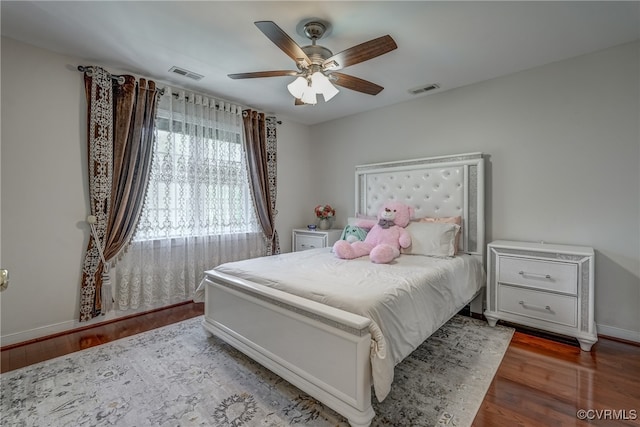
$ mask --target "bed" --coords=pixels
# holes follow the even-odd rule
[[[462,222],[458,255],[448,258],[403,254],[390,264],[373,264],[366,256],[355,260],[339,260],[328,247],[224,264],[206,272],[198,293],[205,302],[204,328],[233,346],[283,378],[344,416],[352,426],[368,426],[375,415],[371,403],[373,389],[377,400],[383,400],[393,382],[393,367],[468,303],[473,313],[481,313],[484,284],[483,254],[484,244],[484,162],[482,153],[463,154],[357,166],[355,171],[356,215],[374,216],[383,202],[394,200],[411,205],[415,211],[414,218],[461,216]]]

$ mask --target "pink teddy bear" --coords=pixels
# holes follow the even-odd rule
[[[353,259],[368,255],[373,263],[389,263],[400,255],[400,248],[406,248],[411,246],[411,237],[405,228],[409,223],[413,213],[413,208],[399,202],[388,202],[383,205],[378,214],[378,222],[359,221],[356,225],[363,228],[371,228],[364,241],[358,241],[350,243],[345,240],[339,240],[333,245],[333,250],[338,258],[347,259]]]

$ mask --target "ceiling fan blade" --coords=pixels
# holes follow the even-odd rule
[[[333,84],[349,89],[371,95],[376,95],[385,88],[383,87],[371,82],[349,75],[337,72],[330,73],[333,78],[329,79]]]
[[[386,35],[363,43],[340,52],[330,57],[323,62],[323,68],[327,70],[338,70],[376,57],[389,52],[397,48],[397,45],[391,36]]]
[[[292,39],[277,25],[272,21],[258,21],[253,23],[277,46],[298,64],[299,63],[303,63],[303,69],[311,65],[311,61],[307,55],[296,42]]]
[[[254,72],[242,73],[228,74],[228,77],[235,79],[260,78],[265,77],[295,76],[299,75],[299,71],[285,70],[278,70],[276,71],[268,71]]]
[[[300,98],[295,98],[294,104],[295,106],[306,105]]]

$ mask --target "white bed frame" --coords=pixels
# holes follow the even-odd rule
[[[209,332],[217,336],[297,387],[346,417],[352,426],[369,426],[375,414],[371,404],[370,320],[364,317],[212,270],[206,272],[205,311],[203,326]],[[374,216],[380,204],[388,200],[396,200],[414,206],[416,217],[433,216],[463,216],[462,251],[483,258],[484,249],[484,164],[481,153],[446,156],[356,166],[356,212]],[[482,313],[482,292],[472,302],[473,313]]]

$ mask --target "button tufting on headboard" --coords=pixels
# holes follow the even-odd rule
[[[464,249],[477,253],[482,253],[484,242],[484,199],[483,160],[481,152],[462,155],[448,156],[357,166],[356,171],[356,212],[374,217],[383,203],[390,200],[400,200],[412,206],[415,212],[414,217],[440,217],[463,216]]]
[[[390,185],[393,181],[397,181],[398,176],[397,172],[381,172],[369,175],[367,181],[367,204],[372,210],[365,213],[368,215],[376,215],[380,205],[388,200],[416,200],[414,196],[422,196],[418,198],[427,202],[420,209],[416,209],[415,216],[420,217],[437,215],[442,216],[454,216],[461,215],[464,194],[463,185],[464,172],[461,166],[437,168],[437,173],[425,173],[423,169],[417,173],[413,171],[403,171],[401,176],[403,183]]]

